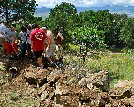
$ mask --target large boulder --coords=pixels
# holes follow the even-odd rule
[[[79,85],[84,85],[89,87],[92,86],[92,87],[95,86],[95,87],[100,89],[102,91],[109,91],[110,88],[109,83],[109,72],[107,71],[101,71],[98,73],[91,74],[89,73],[86,77],[82,78],[79,82]]]
[[[45,69],[39,69],[41,70],[35,69],[29,69],[31,70],[27,69],[26,71],[28,72],[25,72],[24,77],[29,84],[32,85],[38,85],[40,87],[46,83],[47,83],[47,78],[50,72],[49,70]]]
[[[134,96],[134,81],[130,81],[126,80],[125,81],[121,80],[116,84],[115,83],[114,89],[111,89],[110,91],[110,95],[113,99],[114,97],[119,99],[126,98],[126,97],[129,98],[132,96]]]

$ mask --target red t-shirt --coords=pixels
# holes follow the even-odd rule
[[[46,37],[46,33],[42,30],[37,28],[38,29],[36,29],[32,32],[31,32],[30,36],[30,40],[33,41],[33,50],[35,51],[39,51],[44,50],[44,41]]]

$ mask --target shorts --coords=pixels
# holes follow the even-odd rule
[[[38,58],[42,56],[43,50],[39,51],[34,51],[34,54],[35,58]]]
[[[7,42],[4,43],[4,44],[6,51],[7,54],[9,54],[13,51],[15,53],[17,53],[18,49],[16,44],[15,42],[12,46],[11,43]]]
[[[49,51],[47,47],[46,51],[46,57],[52,57],[53,56],[56,49],[56,44],[51,44],[50,47]]]

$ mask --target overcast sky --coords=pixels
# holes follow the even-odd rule
[[[36,0],[36,1],[38,5],[38,7],[53,7],[51,8],[55,7],[56,4],[60,4],[62,2],[68,2],[73,4],[77,7],[84,6],[97,6],[112,5],[119,5],[130,6],[134,6],[134,0]]]

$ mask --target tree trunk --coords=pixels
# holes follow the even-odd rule
[[[8,24],[8,6],[7,8],[8,4],[8,0],[6,0],[6,3],[5,12],[7,24]]]

